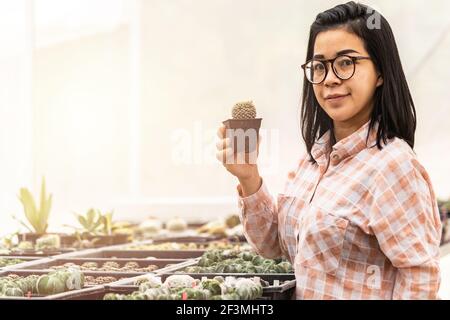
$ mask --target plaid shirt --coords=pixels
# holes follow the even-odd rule
[[[312,154],[317,163],[312,165],[307,154],[301,157],[297,169],[289,174],[283,193],[279,194],[276,202],[271,196],[264,181],[259,191],[243,199],[240,185],[238,185],[239,205],[245,236],[254,249],[260,254],[268,258],[287,257],[294,266],[297,283],[296,294],[297,299],[436,299],[440,283],[439,252],[441,225],[436,199],[428,174],[417,160],[413,151],[405,141],[395,138],[388,140],[381,151],[376,146],[377,123],[366,144],[368,122],[356,132],[338,142],[329,151],[330,130],[317,141],[312,149]]]

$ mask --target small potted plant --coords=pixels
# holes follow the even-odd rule
[[[245,153],[253,153],[257,148],[257,144],[259,137],[259,131],[262,120],[261,118],[256,118],[256,109],[252,100],[235,104],[232,110],[232,119],[229,119],[223,122],[227,130],[226,135],[228,138],[232,138],[235,153],[245,151]]]
[[[13,218],[19,221],[19,223],[27,229],[30,233],[25,233],[19,234],[19,241],[28,241],[34,244],[37,239],[47,234],[48,222],[52,204],[52,194],[47,195],[46,190],[45,178],[42,179],[39,207],[37,206],[33,196],[27,188],[21,188],[19,192],[19,199],[23,207],[25,216],[28,224],[20,220],[18,220],[14,215]]]
[[[65,238],[65,245],[71,245],[77,247],[94,247],[99,246],[120,244],[129,242],[130,238],[130,233],[113,233],[113,225],[112,221],[113,211],[102,214],[100,210],[92,208],[87,211],[85,215],[74,213],[81,227],[72,227],[76,229],[74,236]]]

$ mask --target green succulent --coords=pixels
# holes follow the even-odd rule
[[[14,258],[0,258],[0,267],[4,267],[17,264],[24,262],[25,261],[20,259]]]
[[[201,281],[201,283],[200,283],[202,287],[203,288],[210,291],[212,295],[217,295],[221,294],[222,290],[221,286],[221,282],[215,279],[208,279]]]
[[[40,276],[36,282],[37,292],[42,295],[51,295],[67,291],[80,289],[84,287],[84,282],[85,280],[84,275],[79,269],[73,268],[68,268],[66,269],[62,269],[51,272],[49,274]]]
[[[110,293],[106,294],[103,298],[103,300],[122,300],[118,298],[121,296],[120,295],[113,293]]]
[[[166,280],[159,288],[152,288],[145,285],[148,283],[142,283],[137,291],[130,294],[124,295],[109,293],[102,298],[105,300],[199,300],[246,300],[256,299],[262,296],[263,289],[261,283],[255,279],[227,277],[225,280],[222,276],[217,276],[211,279],[202,279],[201,281],[191,282],[192,277],[186,276],[170,276]]]
[[[177,300],[181,300],[183,299],[183,295],[185,295],[187,300],[206,300],[210,295],[209,290],[207,294],[206,292],[207,290],[192,288],[186,288],[179,291],[178,290],[177,296]]]
[[[265,273],[269,274],[276,273],[293,273],[292,265],[286,261],[270,259],[266,259],[252,252],[246,252],[246,251],[237,253],[235,250],[211,250],[204,253],[196,266],[191,266],[177,272],[180,273],[184,272],[191,273]]]
[[[255,265],[261,265],[264,261],[265,259],[258,255],[255,255],[252,260],[251,262]]]
[[[42,275],[38,280],[36,286],[37,284],[37,290],[40,295],[51,295],[61,293],[66,291],[66,286],[63,278],[52,275]]]
[[[75,213],[76,218],[81,226],[81,229],[75,228],[79,230],[83,233],[91,235],[112,235],[112,221],[113,211],[107,212],[103,215],[99,209],[90,208],[85,215]]]
[[[254,300],[259,297],[262,296],[263,290],[262,286],[254,281],[250,279],[240,279],[236,281],[235,286],[236,290],[235,293],[243,300]]]
[[[246,261],[252,261],[252,259],[253,259],[255,255],[254,253],[245,251],[245,252],[240,253],[239,256],[241,258]]]
[[[46,190],[45,178],[42,178],[41,190],[40,199],[40,203],[39,208],[37,207],[33,196],[30,191],[26,188],[21,188],[19,192],[19,199],[23,205],[25,216],[29,224],[29,225],[20,220],[19,221],[22,225],[26,227],[30,232],[34,232],[37,234],[45,234],[47,230],[48,226],[48,221],[51,209],[52,203],[52,195],[47,195]]]
[[[8,286],[2,289],[4,290],[2,291],[4,296],[15,297],[22,297],[24,296],[24,292],[18,287],[14,286]]]

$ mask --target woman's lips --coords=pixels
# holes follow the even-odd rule
[[[333,103],[340,102],[344,99],[350,95],[351,94],[347,94],[347,95],[332,96],[328,98],[326,98],[326,101],[329,102]]]

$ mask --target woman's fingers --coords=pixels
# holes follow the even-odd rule
[[[222,126],[220,126],[217,132],[217,136],[221,139],[224,139],[225,138],[226,128],[223,124]]]
[[[216,144],[216,147],[218,151],[220,151],[229,147],[230,147],[230,140],[229,138],[225,138],[225,139],[218,140]]]
[[[219,138],[216,142],[216,147],[217,151],[216,154],[216,158],[223,164],[233,164],[256,163],[256,159],[259,154],[259,149],[262,136],[258,135],[256,150],[256,158],[254,153],[249,154],[240,152],[236,153],[232,147],[232,142],[230,138],[225,138],[226,127],[222,125],[217,131],[217,135]]]
[[[234,157],[234,153],[232,148],[226,148],[222,150],[216,152],[216,158],[221,162],[224,164],[229,164],[233,162]]]

